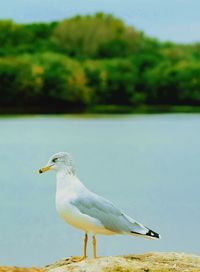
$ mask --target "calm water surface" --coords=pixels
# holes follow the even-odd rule
[[[200,115],[172,115],[141,115],[101,118],[78,118],[64,116],[5,118],[0,118],[0,261],[0,265],[16,265],[21,266],[44,265],[64,257],[81,254],[83,234],[78,230],[72,228],[59,219],[55,209],[55,174],[51,172],[41,175],[37,175],[37,170],[46,163],[51,154],[60,151],[68,151],[73,155],[76,165],[78,175],[87,187],[109,199],[131,216],[162,234],[162,241],[153,241],[127,236],[97,237],[98,255],[117,255],[151,251],[180,251],[200,254],[200,240],[199,236],[200,220]],[[91,253],[91,244],[89,243],[89,256]]]

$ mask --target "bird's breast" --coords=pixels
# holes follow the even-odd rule
[[[70,217],[71,213],[72,215],[74,211],[73,212],[73,207],[70,202],[71,200],[71,198],[69,194],[65,194],[61,192],[57,192],[56,195],[56,209],[60,217],[64,219],[64,218],[69,217]]]

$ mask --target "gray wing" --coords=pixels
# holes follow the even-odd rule
[[[102,223],[105,228],[111,231],[118,233],[133,233],[144,234],[144,236],[147,232],[147,228],[146,228],[142,225],[126,215],[118,209],[110,202],[102,197],[90,192],[86,193],[88,194],[84,194],[75,199],[74,199],[70,202],[79,209],[81,213],[85,214],[97,219]]]

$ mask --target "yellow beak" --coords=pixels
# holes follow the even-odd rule
[[[39,172],[40,174],[45,172],[49,170],[50,170],[51,166],[48,166],[44,167],[40,169],[39,168]]]

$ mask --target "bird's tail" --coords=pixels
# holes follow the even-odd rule
[[[136,221],[130,217],[126,215],[125,215],[129,222],[131,223],[130,230],[129,234],[136,236],[145,237],[143,238],[152,239],[161,239],[161,236],[157,233],[150,229],[146,227],[140,223]]]

